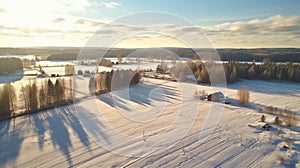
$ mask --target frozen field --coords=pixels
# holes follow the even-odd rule
[[[80,101],[73,106],[67,106],[34,114],[0,122],[0,167],[67,167],[71,166],[88,167],[271,167],[296,167],[300,156],[300,126],[289,127],[273,125],[274,116],[266,114],[266,121],[272,123],[270,131],[262,130],[259,120],[261,115],[256,109],[266,106],[273,106],[281,109],[286,108],[296,112],[299,118],[300,104],[300,85],[294,83],[254,81],[244,81],[234,84],[222,89],[184,83],[180,83],[146,78],[141,84],[95,97],[90,97]],[[231,101],[231,105],[226,105],[198,100],[193,95],[196,88],[200,90],[205,90],[209,93],[213,90],[223,90],[225,94]],[[250,104],[241,107],[235,102],[237,91],[241,86],[246,86],[250,92]],[[77,91],[83,94],[89,91],[82,86],[88,81],[84,78],[77,78],[78,84]],[[216,128],[206,139],[203,133]],[[293,140],[292,145],[287,145],[286,140],[290,136]],[[207,121],[208,116],[212,117]],[[280,135],[276,134],[280,130]]]

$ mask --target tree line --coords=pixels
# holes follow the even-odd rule
[[[204,63],[200,61],[188,61],[185,63],[177,63],[169,70],[172,76],[182,81],[186,74],[193,74],[198,83],[210,83],[210,77],[216,76],[225,72],[226,80],[227,83],[233,83],[240,79],[244,79],[275,80],[279,80],[296,82],[300,82],[300,64],[294,63],[276,63],[266,62],[262,64],[256,64],[255,62],[251,63],[243,63],[231,61],[231,62],[221,64],[215,63],[210,62]]]
[[[24,114],[25,114],[48,108],[53,107],[59,103],[65,103],[72,102],[73,98],[72,79],[59,78],[54,82],[50,79],[46,80],[42,80],[39,86],[36,81],[30,82],[25,86],[21,88],[19,97],[24,101],[17,104],[24,104]],[[0,116],[1,118],[5,117],[9,117],[14,114],[17,106],[14,102],[16,101],[16,93],[15,89],[13,85],[9,83],[4,85],[0,89]]]
[[[18,70],[23,70],[23,65],[21,59],[13,57],[8,58],[7,56],[7,58],[3,57],[5,58],[0,58],[0,75],[3,74],[13,73]]]
[[[215,54],[216,50],[217,51],[222,61],[246,61],[251,62],[253,59],[257,62],[261,62],[265,59],[268,59],[272,62],[300,62],[300,49],[296,48],[267,48],[245,49],[204,49],[199,48],[194,49],[188,48],[163,48],[177,55],[180,57],[184,57],[192,59],[199,59],[198,53],[203,58],[201,59],[209,58],[211,53]],[[4,55],[8,53],[12,55],[26,55],[30,54],[35,55],[49,55],[48,60],[76,60],[79,54],[84,55],[84,59],[99,59],[99,55],[105,55],[105,57],[116,57],[120,56],[125,57],[136,51],[138,49],[129,49],[113,48],[108,50],[100,48],[86,48],[81,52],[81,48],[73,47],[51,47],[47,48],[0,48],[0,55]],[[156,48],[147,50],[141,55],[147,58],[160,58],[164,59],[166,58],[165,54],[163,57],[158,57],[151,52]],[[172,56],[169,58],[173,58]]]
[[[96,74],[96,76],[91,77],[89,81],[89,88],[91,93],[99,94],[102,93],[110,91],[117,88],[124,87],[130,85],[138,84],[140,81],[140,76],[138,72],[137,71],[129,70],[119,70],[113,71],[113,70],[110,72],[103,72]]]
[[[264,48],[266,49],[263,48],[259,49],[217,49],[217,51],[222,61],[245,61],[250,62],[253,60],[257,62],[262,62],[266,61],[273,62],[300,62],[300,51],[299,49],[289,48],[269,48],[271,49]]]
[[[251,64],[235,62],[229,62],[223,64],[224,66],[226,77],[228,83],[233,83],[237,81],[239,79],[245,79],[274,80],[289,81],[296,82],[300,82],[300,64],[296,63],[276,63],[266,62],[262,64],[257,64],[254,62]]]

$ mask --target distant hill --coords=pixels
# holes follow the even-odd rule
[[[0,48],[0,55],[29,55],[44,56],[48,56],[48,60],[64,60],[87,59],[96,59],[105,54],[105,57],[119,57],[117,56],[126,57],[126,56],[133,57],[144,57],[158,59],[173,59],[176,57],[183,57],[191,59],[199,59],[198,53],[201,57],[201,59],[209,59],[214,56],[216,56],[215,50],[211,49],[197,49],[193,50],[188,48],[156,48],[134,49],[127,49],[117,48],[108,50],[104,48],[86,48],[83,50],[77,47],[39,47],[35,48]],[[258,48],[254,49],[217,49],[219,55],[222,61],[252,61],[261,62],[265,60],[268,60],[272,62],[300,62],[300,49],[296,48]]]

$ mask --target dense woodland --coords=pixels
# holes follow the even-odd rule
[[[224,67],[228,83],[232,83],[236,81],[238,79],[247,79],[272,80],[289,81],[296,82],[300,82],[300,64],[296,63],[272,63],[268,62],[261,64],[257,64],[253,63],[251,64],[235,62],[230,62],[228,63],[224,63]]]
[[[140,78],[138,71],[126,70],[118,70],[116,71],[106,72],[102,72],[98,74],[94,77],[91,77],[89,83],[89,88],[91,93],[93,93],[97,94],[107,92],[121,87],[125,87],[129,85],[139,84]]]
[[[12,58],[0,58],[0,75],[3,74],[13,73],[18,70],[23,70],[23,66],[22,61],[18,58],[10,57]]]
[[[6,84],[0,87],[0,118],[4,118],[12,116],[17,108],[16,102],[17,96],[20,97],[23,102],[18,102],[18,105],[24,103],[24,113],[31,113],[36,111],[45,109],[56,106],[60,103],[68,103],[73,101],[72,79],[57,78],[54,83],[51,79],[47,80],[43,80],[38,83],[34,81],[21,88],[19,95],[16,95],[16,90],[12,84]]]
[[[193,74],[198,82],[199,83],[210,83],[210,78],[209,74],[212,76],[217,76],[217,74],[221,74],[225,71],[227,83],[233,83],[240,79],[249,79],[272,80],[280,80],[287,81],[300,82],[300,64],[294,63],[271,63],[267,62],[262,64],[256,64],[254,61],[252,64],[235,62],[231,62],[220,64],[213,63],[207,62],[209,63],[204,63],[200,61],[188,61],[187,64],[182,63],[178,63],[169,70],[171,74],[176,78],[183,81],[186,74]],[[158,67],[163,67],[163,64]]]

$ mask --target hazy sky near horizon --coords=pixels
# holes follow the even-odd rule
[[[103,47],[183,47],[191,46],[194,47],[205,47],[210,46],[218,48],[231,48],[300,47],[300,0],[249,0],[245,1],[237,0],[153,0],[149,1],[131,0],[114,0],[110,1],[94,0],[28,0],[24,1],[16,0],[0,0],[0,30],[1,38],[0,47],[54,46],[77,46],[82,47],[88,45]],[[158,12],[157,13],[139,14],[146,11]]]

